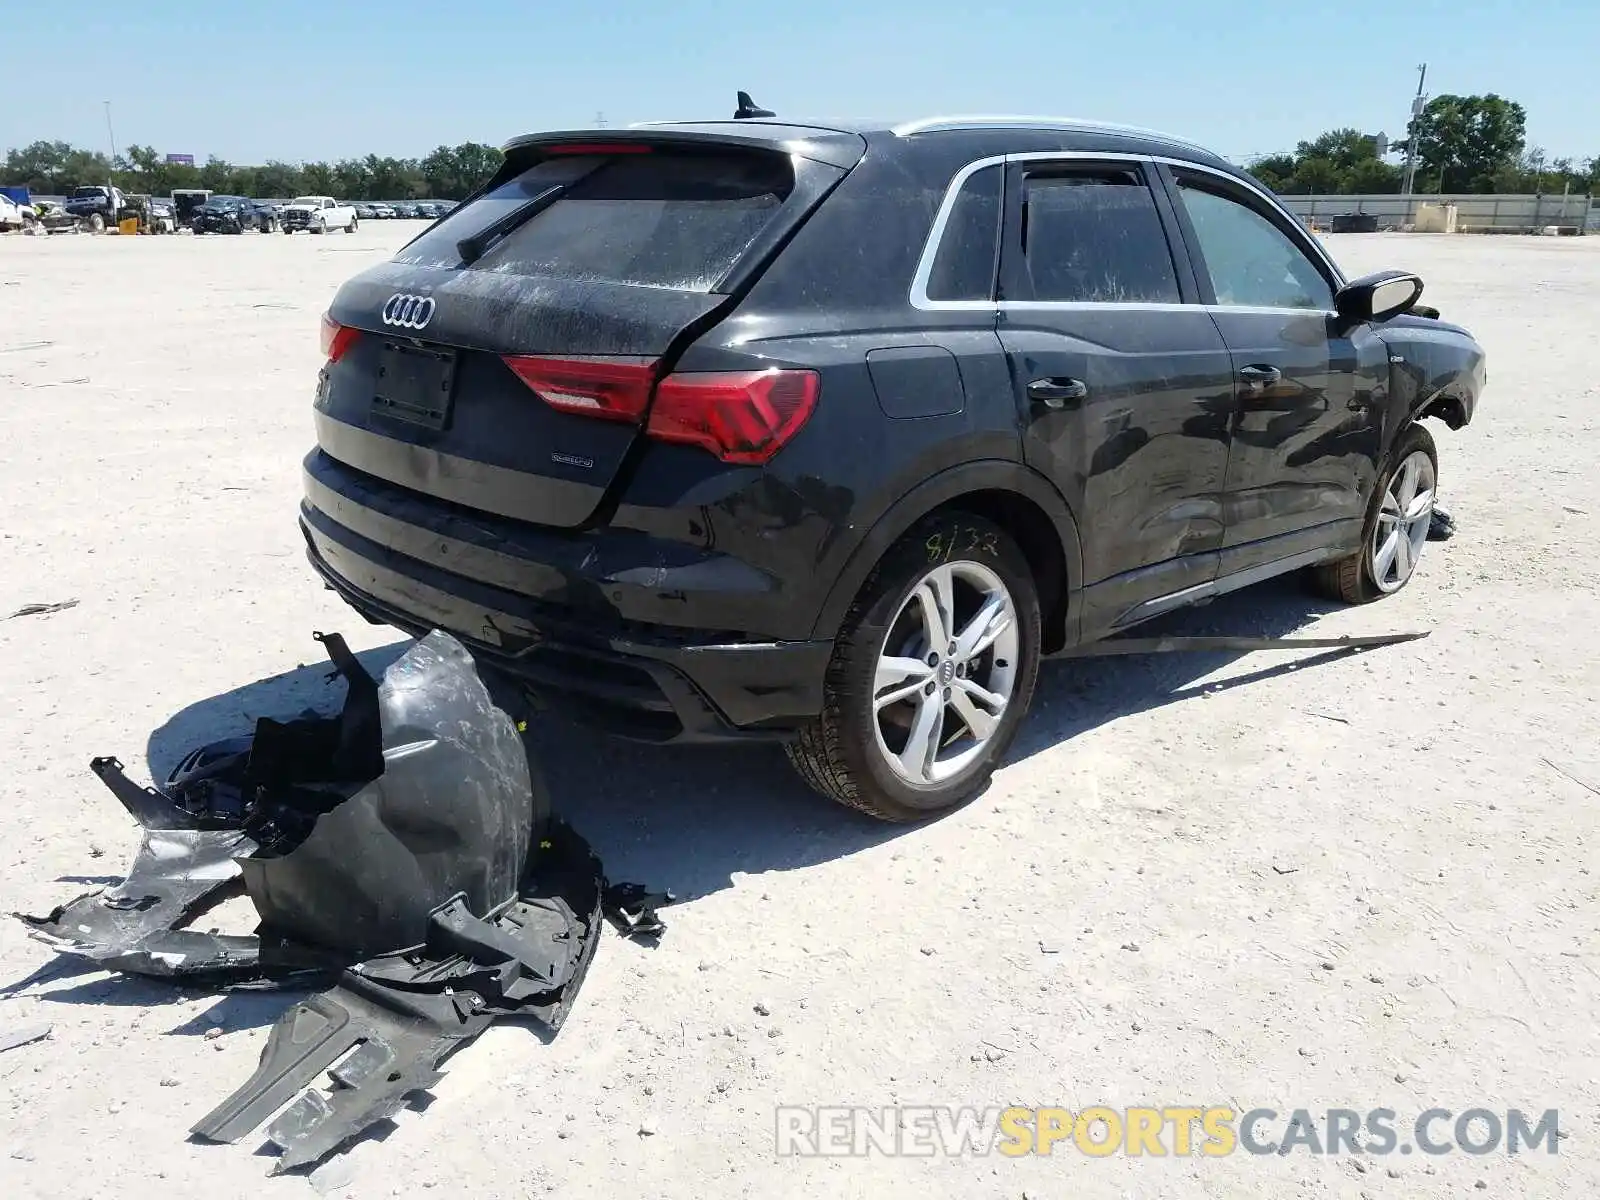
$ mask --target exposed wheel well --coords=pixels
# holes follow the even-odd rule
[[[982,516],[1003,528],[1015,539],[1031,566],[1039,596],[1042,622],[1042,653],[1048,655],[1063,649],[1068,599],[1067,568],[1059,534],[1047,513],[1031,500],[1017,493],[1003,490],[983,490],[964,494],[948,500],[932,511],[966,511]]]
[[[1415,420],[1419,421],[1428,417],[1438,417],[1450,430],[1458,430],[1466,424],[1465,408],[1458,398],[1447,396],[1438,396],[1417,413]]]

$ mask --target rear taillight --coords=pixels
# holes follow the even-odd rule
[[[343,326],[332,319],[330,315],[324,313],[321,319],[321,348],[329,363],[337,363],[360,334],[355,328]]]
[[[763,371],[683,373],[670,375],[656,383],[658,360],[628,357],[557,358],[533,356],[508,356],[503,360],[524,383],[554,409],[578,415],[635,423],[649,410],[647,435],[654,440],[700,447],[728,464],[762,464],[770,460],[805,424],[815,407],[821,381],[814,371],[771,368]]]
[[[558,410],[604,419],[637,423],[647,407],[657,367],[656,359],[613,356],[585,358],[556,358],[533,356],[507,356],[504,360],[513,372],[548,404]]]
[[[671,374],[658,385],[646,432],[655,440],[700,446],[726,463],[761,464],[770,460],[802,427],[815,409],[820,380],[814,371],[774,369],[760,371]]]

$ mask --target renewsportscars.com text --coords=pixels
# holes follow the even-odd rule
[[[1019,1156],[1072,1153],[1095,1157],[1226,1157],[1241,1152],[1256,1155],[1410,1155],[1559,1153],[1559,1112],[1551,1108],[1533,1115],[1520,1110],[1430,1108],[1410,1118],[1392,1109],[1297,1108],[1286,1112],[1264,1107],[1238,1112],[1234,1107],[1173,1105],[1115,1108],[912,1106],[884,1107],[780,1107],[776,1113],[776,1149],[779,1156]]]

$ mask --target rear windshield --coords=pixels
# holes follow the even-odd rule
[[[401,250],[395,262],[428,267],[463,267],[521,275],[610,282],[701,292],[710,291],[772,220],[793,186],[792,169],[782,156],[739,152],[657,153],[603,157],[565,156],[546,160],[471,203],[457,208],[426,234]],[[558,186],[564,189],[470,264],[464,264],[457,243],[494,225]]]

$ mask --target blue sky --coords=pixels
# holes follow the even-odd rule
[[[232,0],[62,6],[17,0],[0,23],[0,149],[46,138],[105,148],[105,99],[111,99],[118,148],[133,142],[241,163],[379,154],[418,155],[443,142],[500,141],[529,130],[607,122],[729,115],[739,87],[782,116],[898,118],[966,112],[1072,115],[1144,125],[1190,137],[1236,159],[1283,149],[1333,126],[1349,125],[1399,136],[1421,61],[1429,62],[1428,94],[1496,91],[1525,105],[1529,140],[1555,156],[1600,156],[1600,94],[1594,87],[1600,27],[1598,0],[1408,0],[1388,5],[1130,0],[1086,7],[1053,0],[814,0],[806,5],[692,0],[537,3],[529,0],[389,0],[381,4],[315,0]]]

